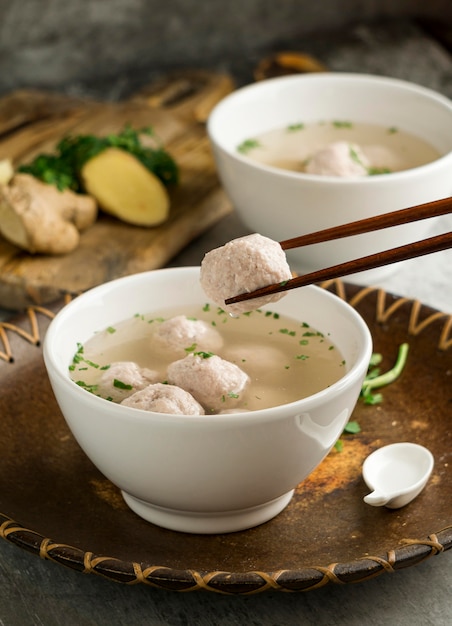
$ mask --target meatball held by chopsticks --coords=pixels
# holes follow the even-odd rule
[[[247,293],[268,285],[283,282],[293,277],[284,252],[279,244],[271,239],[256,233],[230,241],[223,246],[210,251],[205,255],[201,265],[200,282],[207,296],[214,302],[232,314],[239,314],[259,308],[265,304],[277,301],[283,297],[285,293],[280,293],[230,305],[225,305],[225,299],[243,293]]]

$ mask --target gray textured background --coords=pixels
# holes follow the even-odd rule
[[[329,36],[322,38],[322,33],[351,31],[358,24],[384,19],[407,18],[452,19],[452,2],[446,0],[273,0],[124,0],[0,0],[0,94],[19,87],[43,87],[112,98],[120,97],[135,87],[147,82],[160,72],[178,68],[197,67],[224,69],[233,73],[243,82],[251,80],[251,67],[268,51],[289,46],[300,49],[316,47],[323,57],[328,57],[331,42]],[[332,69],[341,69],[341,64],[350,69],[349,59],[337,59]],[[374,68],[379,73],[384,73],[385,66]],[[392,67],[393,75],[401,72]],[[329,42],[322,46],[323,38]]]

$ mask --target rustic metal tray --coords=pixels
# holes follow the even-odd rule
[[[364,581],[378,575],[411,566],[452,547],[452,317],[415,301],[390,295],[382,290],[334,281],[323,286],[351,303],[363,316],[371,328],[375,350],[384,354],[383,370],[392,367],[400,342],[410,342],[409,361],[400,378],[383,390],[384,402],[372,407],[359,403],[353,417],[362,425],[360,434],[344,436],[343,452],[332,452],[316,471],[298,487],[290,505],[275,519],[251,530],[223,535],[192,535],[165,530],[146,522],[127,509],[117,488],[99,473],[76,444],[62,417],[53,396],[44,367],[40,345],[50,320],[63,302],[51,308],[32,307],[10,323],[0,323],[0,537],[39,556],[85,573],[94,573],[119,583],[142,583],[173,591],[206,590],[233,594],[256,593],[268,590],[307,591],[327,584]],[[370,507],[362,501],[368,491],[360,475],[363,459],[377,447],[402,439],[421,443],[433,451],[435,467],[427,488],[410,505],[398,510]]]

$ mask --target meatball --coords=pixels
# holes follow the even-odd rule
[[[168,383],[179,386],[189,392],[208,411],[217,412],[224,409],[232,408],[243,400],[243,395],[250,380],[247,374],[236,365],[227,361],[216,355],[204,354],[191,354],[182,359],[174,362],[169,365],[167,372]]]
[[[353,177],[366,176],[370,165],[367,158],[357,144],[349,143],[344,141],[340,141],[329,144],[324,148],[315,153],[309,160],[305,168],[306,173],[326,176],[347,177]]]
[[[163,352],[173,358],[179,358],[185,356],[187,352],[187,348],[194,348],[198,351],[217,352],[223,345],[223,339],[220,333],[208,323],[202,320],[198,320],[190,319],[183,315],[179,315],[161,322],[152,336],[152,344],[153,348]]]
[[[289,280],[292,276],[285,254],[280,245],[271,239],[256,233],[233,240],[221,247],[210,251],[205,255],[201,265],[200,278],[201,284],[207,296],[230,313],[239,314],[256,309],[268,303],[277,301],[283,297],[285,293],[279,293],[225,306],[225,299],[244,293],[251,292],[259,288]]]
[[[104,371],[100,379],[98,386],[98,392],[101,397],[109,399],[115,402],[120,402],[135,392],[142,389],[151,383],[157,382],[160,377],[158,372],[145,368],[141,368],[137,363],[130,361],[122,361],[112,363],[109,368]]]
[[[195,400],[191,394],[176,386],[160,383],[148,385],[148,386],[125,399],[121,403],[122,405],[143,410],[169,414],[192,415],[204,415],[204,408]]]

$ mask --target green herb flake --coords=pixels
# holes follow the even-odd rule
[[[75,383],[79,386],[83,388],[91,393],[95,393],[97,391],[98,387],[98,385],[96,384],[91,385],[86,383],[85,381],[79,380]]]
[[[300,355],[295,356],[295,359],[303,361],[309,359],[309,355],[302,354]]]
[[[101,366],[100,365],[90,360],[86,359],[84,359],[84,362],[88,365],[96,369],[97,369]]]
[[[214,353],[210,352],[203,351],[199,351],[197,352],[193,352],[193,356],[197,356],[203,359],[207,359],[212,357],[213,355],[214,357]]]
[[[287,126],[287,130],[288,132],[292,132],[301,130],[305,128],[305,124],[300,122],[298,123],[294,123]]]
[[[381,393],[377,393],[365,392],[367,393],[363,393],[362,398],[364,402],[364,404],[369,405],[375,405],[379,404],[383,402],[383,394]]]
[[[392,173],[390,169],[385,167],[369,167],[367,170],[368,175],[371,176],[388,174]]]
[[[398,128],[393,126],[393,127],[388,128],[388,134],[394,134],[398,132]]]
[[[290,330],[286,328],[279,329],[279,331],[282,334],[284,334],[292,337],[296,336],[296,331],[290,331]]]
[[[361,432],[361,428],[358,422],[356,421],[349,421],[346,425],[344,429],[344,433],[351,434],[357,434]]]
[[[106,328],[106,332],[110,334],[114,334],[116,332],[116,328],[112,327],[113,326],[109,326]]]
[[[116,388],[124,390],[132,390],[133,388],[133,386],[129,384],[127,384],[120,380],[115,378],[113,381],[113,386]]]
[[[203,306],[202,310],[205,312],[209,312],[211,307],[209,303],[207,303]]]
[[[352,145],[349,144],[349,155],[352,161],[353,161],[364,168],[365,168],[364,164],[363,164],[359,155]]]
[[[334,120],[332,123],[333,127],[338,128],[352,128],[353,126],[353,124],[349,121]]]
[[[247,154],[252,150],[261,146],[258,140],[254,139],[247,139],[237,146],[237,151],[243,154]]]

